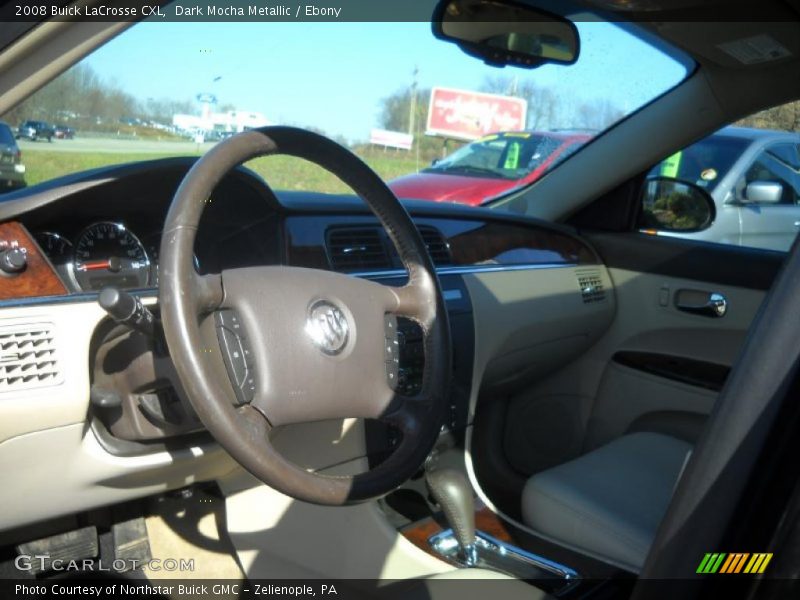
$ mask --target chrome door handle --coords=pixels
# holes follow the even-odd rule
[[[676,306],[679,310],[690,313],[715,318],[721,318],[727,313],[728,305],[727,300],[724,295],[717,293],[710,293],[706,302],[702,304],[692,304],[680,301],[680,298],[676,302]]]

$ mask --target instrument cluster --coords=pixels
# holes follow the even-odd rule
[[[34,237],[58,272],[79,291],[96,291],[109,284],[123,289],[137,289],[157,286],[157,256],[159,240],[157,235],[143,243],[138,236],[121,223],[110,221],[97,221],[84,228],[72,239],[54,231],[39,231],[34,233]]]

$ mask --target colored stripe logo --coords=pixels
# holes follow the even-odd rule
[[[764,573],[773,556],[773,553],[706,553],[696,571],[699,574],[736,574],[740,573],[755,574],[760,574]]]

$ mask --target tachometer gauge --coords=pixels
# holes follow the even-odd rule
[[[81,233],[75,243],[73,267],[73,273],[77,284],[84,290],[95,290],[107,285],[113,285],[123,288],[137,288],[146,287],[150,280],[150,262],[144,247],[136,236],[119,223],[107,222],[99,222],[91,225]]]
[[[57,266],[67,263],[72,259],[73,253],[73,247],[70,241],[56,233],[43,231],[34,233],[34,237],[36,241],[53,264]]]

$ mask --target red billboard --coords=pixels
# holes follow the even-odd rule
[[[428,114],[426,134],[465,140],[474,140],[493,132],[504,131],[516,131],[525,129],[526,123],[527,102],[520,98],[437,87],[432,89]]]

